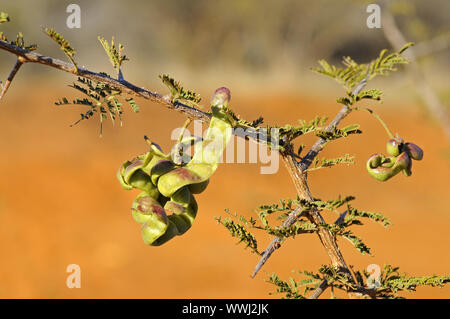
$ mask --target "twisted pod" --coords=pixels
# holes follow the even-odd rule
[[[212,118],[205,138],[194,145],[194,154],[186,164],[172,158],[171,153],[165,155],[157,144],[152,143],[148,152],[122,164],[117,173],[117,178],[124,189],[128,190],[136,188],[141,191],[132,204],[132,215],[137,222],[142,225],[142,236],[145,243],[149,245],[158,246],[178,235],[185,233],[192,225],[196,216],[198,208],[196,201],[193,195],[203,192],[209,183],[209,179],[217,168],[219,160],[231,136],[232,123],[226,110],[227,105],[230,99],[230,91],[224,86],[215,91],[211,101]],[[192,137],[179,142],[182,143],[192,143]],[[183,158],[187,158],[184,153]]]
[[[386,145],[386,151],[390,156],[386,156],[380,153],[375,154],[370,157],[367,162],[366,165],[367,170],[371,176],[380,181],[385,181],[396,175],[401,171],[403,172],[405,176],[409,176],[413,173],[411,172],[412,164],[412,160],[421,160],[423,157],[423,150],[415,144],[411,143],[404,143],[402,139],[398,138],[394,138],[389,140]]]

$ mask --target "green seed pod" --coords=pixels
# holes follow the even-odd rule
[[[197,202],[192,194],[203,192],[209,183],[209,179],[217,168],[219,160],[231,136],[232,125],[227,112],[226,106],[230,99],[230,91],[226,88],[218,88],[211,101],[212,117],[208,131],[204,140],[198,139],[182,140],[182,143],[201,144],[199,148],[195,150],[193,157],[187,164],[174,162],[170,154],[164,154],[159,146],[152,143],[149,152],[142,155],[130,162],[125,162],[118,171],[117,176],[122,186],[126,189],[138,188],[142,191],[133,202],[132,209],[132,214],[135,220],[142,225],[142,236],[146,244],[156,246],[163,244],[175,236],[183,234],[192,226],[198,210]]]
[[[201,193],[206,189],[208,185],[210,180],[208,178],[207,180],[199,183],[191,184],[189,186],[189,190],[190,190],[192,194],[197,194]]]
[[[401,153],[400,149],[402,145],[403,144],[396,139],[391,139],[387,142],[386,146],[386,150],[389,155],[396,157]]]
[[[149,220],[153,218],[164,224],[168,224],[168,220],[166,212],[157,200],[146,193],[145,192],[141,192],[134,201],[132,205],[132,216],[138,223],[143,224]]]
[[[161,159],[156,162],[156,163],[151,169],[150,176],[151,174],[151,179],[154,184],[157,185],[159,177],[163,175],[168,173],[174,169],[176,165],[171,161],[166,159]],[[171,196],[166,196],[169,197]]]
[[[166,232],[169,225],[169,221],[167,216],[164,210],[158,203],[155,199],[143,192],[136,199],[133,203],[132,210],[132,214],[134,218],[138,223],[143,224],[143,228],[142,226],[144,241],[147,242],[153,242]]]
[[[133,187],[124,181],[124,173],[125,169],[132,163],[129,161],[125,161],[118,170],[116,176],[119,181],[120,185],[126,190],[130,190],[134,188]]]
[[[389,179],[397,174],[401,171],[404,171],[404,174],[408,176],[411,175],[411,160],[406,152],[402,152],[398,157],[394,158],[384,158],[383,160],[384,155],[380,154],[376,154],[371,156],[366,164],[366,168],[370,175],[374,178],[380,181],[385,181]],[[389,166],[392,162],[394,164],[389,167],[382,166],[387,163],[389,160]]]
[[[141,168],[145,161],[137,159],[132,162],[126,161],[119,169],[117,176],[122,187],[128,190],[135,188],[144,191],[153,196],[157,196],[158,192],[155,185],[152,184],[150,176],[145,173]]]

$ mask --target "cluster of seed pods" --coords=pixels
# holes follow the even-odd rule
[[[125,190],[137,189],[141,191],[132,204],[132,216],[141,226],[143,240],[147,245],[159,246],[178,235],[184,234],[192,225],[196,216],[198,208],[197,203],[193,195],[203,192],[206,188],[212,175],[216,171],[219,160],[231,136],[231,123],[226,112],[226,107],[230,99],[230,93],[228,89],[223,87],[216,90],[211,101],[212,118],[206,135],[190,160],[184,163],[174,159],[171,153],[165,155],[157,144],[152,143],[148,152],[122,164],[117,173],[117,178]]]
[[[401,171],[403,172],[405,176],[410,176],[412,173],[412,160],[422,160],[423,156],[423,152],[420,147],[413,143],[404,143],[401,138],[393,138],[388,141],[386,145],[386,151],[391,156],[385,156],[384,154],[378,153],[371,156],[366,163],[367,170],[372,177],[380,181],[385,181],[396,175]]]

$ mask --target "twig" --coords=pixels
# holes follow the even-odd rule
[[[316,299],[325,291],[328,286],[328,284],[327,280],[323,280],[321,283],[313,292],[309,297],[309,299]],[[343,223],[344,222],[347,211],[344,211],[338,218],[335,222],[335,225],[339,225]]]
[[[450,139],[450,120],[449,115],[439,98],[426,80],[423,72],[415,60],[417,56],[414,48],[410,48],[405,52],[405,56],[413,62],[408,70],[416,82],[416,88],[418,88],[423,100],[430,112],[442,127],[446,136]],[[385,36],[394,48],[399,49],[403,44],[407,42],[404,36],[398,27],[393,16],[386,6],[383,10],[383,31]]]
[[[15,55],[24,62],[35,63],[42,64],[77,76],[82,77],[109,85],[109,86],[122,92],[144,98],[165,106],[170,109],[174,109],[182,113],[192,120],[199,120],[203,122],[209,122],[211,118],[211,114],[205,112],[176,100],[175,102],[167,95],[160,94],[135,85],[121,78],[117,79],[112,78],[102,73],[97,73],[81,67],[75,69],[72,64],[50,57],[40,54],[34,51],[25,50],[7,42],[0,40],[0,49],[11,53]],[[262,131],[255,128],[242,127],[245,130],[233,130],[234,135],[247,139],[251,139],[258,143],[265,144],[269,141],[274,144],[277,144],[273,137],[269,138],[267,134]]]
[[[319,138],[308,153],[306,154],[300,162],[299,165],[302,171],[306,171],[307,169],[312,163],[314,159],[319,153],[323,148],[327,141],[327,140],[323,138]],[[341,109],[336,116],[330,123],[326,128],[325,131],[330,132],[352,111],[347,105],[341,108]],[[365,86],[369,78],[369,74],[355,87],[352,93],[354,96],[358,95]]]
[[[264,251],[262,254],[260,259],[254,270],[253,275],[252,273],[252,278],[254,278],[261,268],[266,262],[273,252],[281,246],[282,239],[279,237],[275,237],[269,245]],[[305,215],[305,211],[302,211],[302,207],[300,206],[299,206],[289,214],[288,218],[283,222],[282,227],[289,225],[291,223],[290,219],[294,219],[296,220],[300,218]]]
[[[7,80],[3,86],[0,95],[0,101],[1,101],[10,86],[12,81],[22,65],[23,65],[24,61],[23,58],[19,57],[18,57],[16,62],[7,79]]]
[[[378,114],[371,109],[364,107],[355,107],[351,109],[354,111],[362,110],[366,111],[375,117],[383,127],[390,138],[394,138],[394,136],[387,125]]]
[[[308,299],[318,299],[321,294],[328,288],[328,284],[327,280],[323,280],[321,283],[313,292],[309,297]]]

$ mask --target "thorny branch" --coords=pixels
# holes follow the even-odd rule
[[[25,62],[23,58],[22,57],[18,57],[16,62],[8,77],[6,82],[3,86],[1,90],[0,97],[0,101],[6,93],[11,84],[12,81],[22,65]],[[0,83],[1,85],[1,81]]]
[[[123,79],[123,75],[121,73],[118,79],[112,78],[103,73],[97,73],[81,67],[76,68],[70,63],[65,62],[58,59],[46,56],[33,51],[25,50],[7,42],[0,40],[0,49],[16,55],[21,63],[19,67],[24,63],[36,63],[45,65],[74,75],[92,80],[109,85],[111,87],[127,94],[133,95],[144,98],[162,105],[170,109],[174,109],[182,113],[192,120],[199,120],[203,122],[209,122],[211,118],[211,114],[205,112],[176,100],[172,101],[170,95],[163,95],[135,85]],[[232,130],[235,135],[247,139],[251,139],[258,143],[263,143],[270,140],[273,144],[277,144],[273,137],[268,137],[266,133],[254,128],[245,127],[245,130]],[[4,85],[3,92],[10,86],[12,79],[17,71],[11,72],[12,76],[10,75],[11,80]]]
[[[307,182],[306,174],[306,170],[315,158],[323,148],[326,143],[326,139],[319,138],[304,158],[298,163],[292,151],[286,151],[281,153],[282,159],[293,181],[299,197],[308,201],[313,201]],[[356,283],[353,273],[347,265],[337,244],[336,239],[329,230],[320,228],[318,235],[322,244],[325,248],[330,258],[333,265],[340,268],[343,273],[346,273],[352,277],[354,282]],[[317,209],[312,209],[304,214],[298,214],[299,207],[289,214],[288,218],[283,222],[282,227],[288,227],[294,224],[301,216],[305,216],[313,223],[317,225],[325,223],[323,218]],[[255,277],[258,272],[275,250],[281,246],[282,239],[278,237],[273,239],[269,245],[264,251],[251,277]],[[345,104],[335,117],[327,127],[325,131],[332,131],[350,112],[350,108]],[[368,80],[369,76],[368,74],[356,87],[352,93],[356,95],[364,88]],[[348,291],[349,298],[359,298],[362,294]]]
[[[2,97],[21,65],[28,62],[46,65],[71,74],[106,84],[125,93],[145,98],[185,114],[189,118],[207,122],[211,119],[211,115],[198,109],[177,101],[172,101],[168,95],[164,95],[136,86],[120,77],[115,79],[101,73],[97,73],[81,67],[76,68],[72,64],[34,52],[22,49],[16,46],[0,40],[0,49],[7,51],[17,56],[18,60],[3,89]],[[313,146],[301,162],[297,162],[291,149],[292,145],[287,145],[285,151],[280,154],[292,178],[298,194],[301,198],[309,201],[313,200],[307,184],[305,171],[327,142],[321,137]],[[354,278],[354,276],[345,261],[337,245],[335,237],[328,230],[321,228],[317,233],[331,260],[333,265],[338,267],[345,273]],[[314,224],[323,224],[324,220],[319,211],[315,209],[308,212],[300,213],[300,207],[290,213],[282,226],[289,226],[295,223],[300,217],[305,216]],[[265,251],[254,273],[253,277],[277,248],[281,246],[281,239],[276,237]],[[345,105],[327,127],[325,131],[332,131],[350,112],[350,108]],[[253,134],[247,130],[244,136],[258,141],[265,140],[264,134],[254,129]],[[355,96],[365,85],[368,78],[367,76],[357,87],[354,91]],[[362,294],[352,291],[348,291],[349,297],[356,298]],[[239,137],[240,129],[234,132]]]
[[[309,299],[318,299],[323,292],[325,291],[328,286],[328,282],[325,280],[323,280],[319,286],[315,289],[309,297]],[[335,225],[338,225],[344,222],[345,217],[347,213],[347,211],[346,211],[342,213],[335,222]]]

